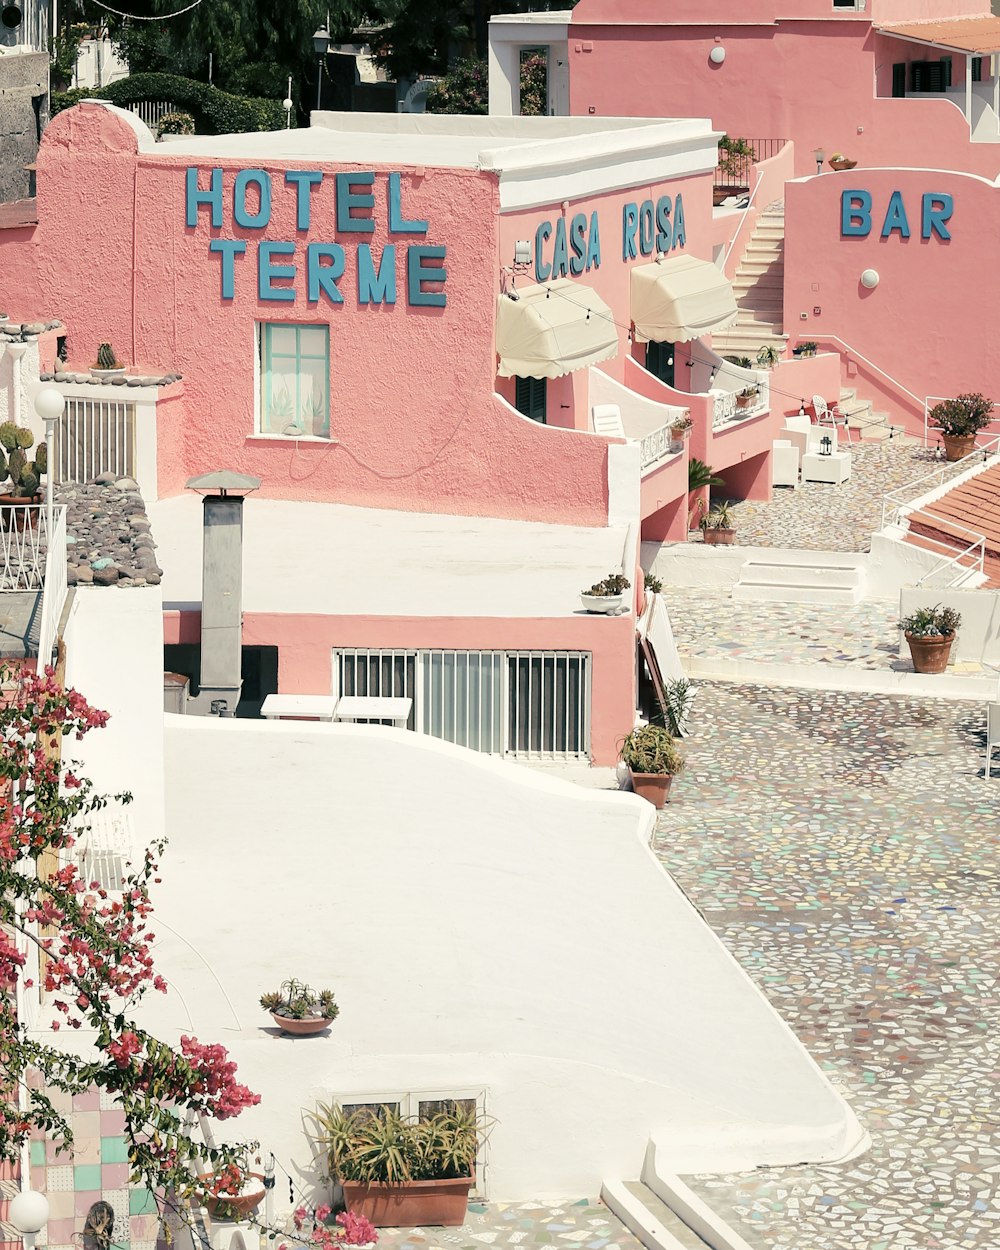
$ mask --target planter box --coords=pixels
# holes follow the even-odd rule
[[[673,779],[673,774],[640,773],[634,772],[630,768],[629,773],[633,791],[638,796],[653,804],[656,809],[662,809],[666,803]]]
[[[581,593],[582,604],[586,612],[602,614],[617,614],[623,608],[624,595],[608,596],[598,596]]]
[[[952,633],[947,635],[918,637],[906,632],[904,636],[908,644],[915,672],[925,674],[939,674],[945,672],[956,635]]]
[[[342,1185],[344,1200],[348,1210],[364,1216],[377,1227],[417,1227],[458,1226],[465,1222],[469,1193],[475,1177],[405,1182],[396,1185],[343,1181]]]
[[[705,543],[711,545],[730,545],[735,542],[736,530],[716,527],[714,528],[710,527],[703,530],[703,538]]]

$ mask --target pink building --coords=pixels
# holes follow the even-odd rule
[[[735,319],[734,293],[712,258],[718,243],[711,193],[718,135],[706,121],[552,120],[317,115],[311,130],[155,142],[137,119],[103,104],[84,104],[58,117],[46,131],[38,162],[37,224],[0,232],[0,303],[21,326],[57,318],[64,328],[40,335],[17,366],[28,421],[32,386],[55,381],[70,401],[60,437],[79,448],[85,423],[110,413],[118,435],[92,438],[84,475],[110,468],[139,479],[160,545],[168,658],[196,673],[200,618],[200,507],[186,480],[221,466],[262,479],[245,512],[243,638],[281,693],[396,694],[414,698],[411,726],[496,753],[610,761],[636,710],[635,595],[618,618],[583,613],[578,593],[610,572],[624,572],[636,586],[638,537],[686,537],[688,453],[709,460],[736,496],[768,496],[771,440],[788,406],[769,403],[769,374],[729,366],[711,350],[709,336]],[[130,366],[128,378],[95,380],[87,369],[104,341]],[[688,414],[694,423],[689,442],[670,427]],[[754,404],[739,410],[736,394],[756,386]]]

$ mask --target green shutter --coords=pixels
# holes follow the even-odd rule
[[[547,379],[543,378],[523,377],[515,377],[515,406],[519,412],[533,420],[546,424],[547,388]]]

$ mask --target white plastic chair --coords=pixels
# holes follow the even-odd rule
[[[822,396],[813,395],[813,405],[816,415],[818,425],[830,424],[836,432],[837,427],[842,426],[845,430],[849,443],[853,442],[852,432],[849,425],[848,415],[840,409],[839,405],[829,406]]]
[[[601,404],[593,406],[592,411],[593,430],[597,434],[608,437],[625,438],[620,406],[616,404]]]
[[[800,454],[798,447],[788,440],[775,440],[772,444],[772,485],[797,488],[799,484]]]
[[[985,775],[986,779],[991,778],[992,752],[995,748],[1000,747],[1000,703],[996,702],[987,703],[987,726]]]

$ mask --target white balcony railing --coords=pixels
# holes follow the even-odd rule
[[[38,665],[40,670],[51,663],[56,642],[59,624],[68,592],[67,573],[67,534],[66,507],[59,507],[54,513],[53,531],[47,552],[39,633]]]
[[[36,592],[41,594],[41,605],[38,654],[40,667],[50,663],[59,623],[67,595],[66,538],[66,507],[54,509],[53,533],[49,542],[45,506],[40,504],[26,505],[14,505],[4,509],[0,523],[0,593]]]
[[[663,425],[642,437],[640,455],[640,470],[644,471],[662,460],[674,450],[674,442],[670,425]]]
[[[709,393],[713,396],[713,416],[712,425],[715,430],[734,421],[753,417],[769,411],[770,401],[770,380],[767,372],[758,372],[749,379],[745,385],[736,390],[713,390]],[[737,400],[740,390],[746,389],[754,384],[758,391],[749,404],[743,407],[738,406]],[[735,370],[736,366],[729,366]]]

